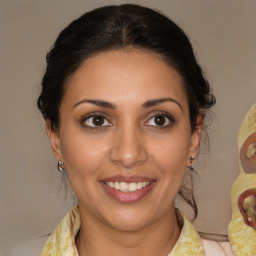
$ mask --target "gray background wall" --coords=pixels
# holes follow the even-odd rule
[[[56,170],[56,162],[51,154],[49,144],[44,127],[44,122],[36,108],[36,101],[39,91],[40,82],[45,66],[45,56],[60,30],[84,12],[103,5],[126,3],[130,1],[72,0],[0,0],[0,127],[0,253],[5,254],[7,250],[23,240],[33,237],[37,237],[50,233],[60,220],[74,203],[74,199],[69,194],[66,200],[63,195],[65,191],[61,187],[61,176]],[[210,154],[204,148],[197,168],[200,178],[197,184],[196,195],[199,208],[199,216],[195,223],[199,231],[222,234],[226,234],[226,229],[231,217],[229,190],[238,173],[237,154],[237,136],[240,125],[245,114],[256,100],[256,74],[255,70],[256,48],[256,0],[225,0],[219,1],[189,0],[140,0],[130,2],[144,5],[161,10],[179,24],[189,35],[199,60],[213,88],[217,98],[217,102],[208,131],[210,142]]]

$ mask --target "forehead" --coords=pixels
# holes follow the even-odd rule
[[[146,100],[149,98],[153,98],[166,97],[167,95],[179,98],[182,101],[187,100],[183,84],[183,80],[179,73],[161,57],[155,53],[139,50],[130,49],[128,50],[119,50],[104,52],[94,55],[86,60],[72,76],[66,84],[66,92],[64,97],[73,95],[74,98],[89,97],[103,98],[106,100],[110,100],[117,96],[118,96],[118,100],[123,101],[128,99],[139,100]]]

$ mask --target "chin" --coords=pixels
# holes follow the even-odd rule
[[[120,210],[116,212],[112,211],[110,216],[107,218],[105,218],[105,223],[113,228],[122,232],[132,232],[137,231],[146,227],[147,227],[150,222],[153,222],[154,218],[151,214],[145,212],[141,212],[137,210]]]

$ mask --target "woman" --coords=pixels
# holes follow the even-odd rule
[[[73,22],[61,32],[47,58],[47,69],[42,82],[42,91],[38,101],[38,106],[46,121],[46,126],[53,153],[58,161],[58,170],[66,173],[78,200],[78,206],[69,212],[48,240],[41,255],[201,255],[205,255],[202,243],[196,231],[186,218],[174,207],[174,199],[178,194],[191,205],[197,216],[197,210],[192,191],[181,186],[185,173],[193,171],[193,166],[199,153],[200,139],[203,126],[204,109],[210,108],[215,102],[215,98],[210,93],[210,88],[194,56],[190,42],[182,30],[164,15],[150,9],[134,5],[105,6],[85,14]]]

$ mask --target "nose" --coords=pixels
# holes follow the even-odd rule
[[[130,169],[140,165],[147,161],[148,156],[147,153],[144,141],[143,142],[143,137],[139,130],[133,127],[126,127],[123,129],[121,129],[117,132],[116,133],[112,149],[111,148],[110,158],[113,163],[120,165],[127,169]]]

